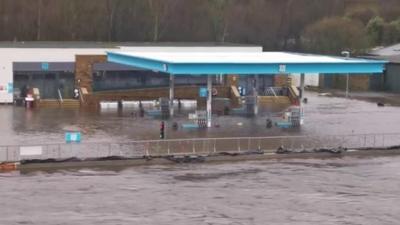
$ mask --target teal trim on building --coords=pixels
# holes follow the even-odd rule
[[[259,62],[255,63],[220,63],[211,61],[209,62],[188,62],[182,63],[170,62],[154,59],[147,57],[147,58],[111,52],[107,52],[108,61],[125,65],[147,69],[177,75],[188,75],[223,74],[237,74],[241,75],[254,74],[270,75],[279,74],[306,73],[340,74],[365,74],[382,73],[385,68],[386,61],[359,59],[352,59],[348,61],[339,60],[336,62],[307,62],[285,63],[283,60],[281,64],[276,62],[272,63],[268,62],[262,63]]]
[[[120,54],[115,53],[111,53],[107,52],[107,58],[109,62],[113,62],[129,66],[142,68],[145,69],[156,71],[164,71],[164,67],[165,63],[158,61],[149,59],[139,58],[135,58],[128,56]]]

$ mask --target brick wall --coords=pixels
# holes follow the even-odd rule
[[[78,84],[78,80],[80,81],[78,85],[82,88],[83,87],[87,89],[89,93],[93,93],[92,92],[93,75],[92,77],[93,70],[93,64],[96,63],[104,62],[108,61],[106,55],[76,55],[75,60],[75,83]]]
[[[323,88],[328,88],[345,90],[346,88],[346,81],[347,77],[344,73],[343,75],[321,75],[320,78],[320,87]],[[368,91],[370,86],[370,75],[350,75],[349,80],[349,89],[355,91]]]
[[[286,74],[282,74],[278,75],[275,75],[274,78],[274,86],[279,87],[285,86],[287,85],[287,81],[288,75]]]
[[[227,80],[226,82],[226,86],[231,87],[229,86],[234,86],[238,87],[239,77],[238,75],[228,75],[226,79]]]

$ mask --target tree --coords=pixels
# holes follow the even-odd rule
[[[41,40],[41,35],[42,19],[42,10],[43,4],[42,0],[37,0],[37,33],[36,31],[37,35],[36,40],[39,41]]]
[[[304,34],[303,39],[303,45],[307,51],[319,53],[332,54],[340,54],[341,51],[346,49],[351,51],[355,54],[362,53],[367,46],[367,41],[365,37],[365,31],[363,26],[361,22],[348,19],[349,18],[335,17],[330,17],[317,22],[307,27]]]
[[[365,26],[373,17],[377,16],[378,12],[373,8],[366,6],[361,5],[357,5],[357,6],[347,9],[346,16],[347,17],[354,20],[358,20],[362,22]]]
[[[385,24],[383,32],[383,42],[385,45],[389,45],[400,42],[400,18],[396,20],[389,23]]]
[[[246,44],[262,45],[267,50],[286,50],[303,51],[303,42],[309,50],[311,42],[323,37],[323,32],[330,33],[326,30],[314,24],[326,24],[325,18],[336,18],[347,17],[350,25],[344,24],[344,28],[334,27],[340,30],[350,26],[355,27],[355,31],[348,30],[349,33],[364,33],[366,28],[371,45],[387,44],[399,41],[397,32],[398,28],[397,22],[383,22],[397,19],[400,12],[399,0],[368,0],[362,1],[344,0],[191,0],[38,0],[0,0],[0,41],[18,40],[23,41],[49,40],[58,41],[136,41],[140,42],[153,41],[173,41],[236,42]],[[305,36],[312,31],[319,32],[318,37]],[[333,50],[329,45],[327,50],[319,49],[328,52]],[[332,33],[333,37],[340,34]],[[339,42],[333,39],[333,44]]]
[[[267,50],[278,50],[278,38],[280,22],[281,22],[279,16],[281,12],[275,8],[278,8],[276,2],[261,0],[254,0],[252,1],[237,1],[232,7],[229,17],[230,31],[229,40],[234,42],[254,44],[262,45]]]
[[[64,38],[67,40],[75,41],[79,40],[79,24],[81,20],[81,12],[84,8],[79,6],[79,2],[75,0],[72,0],[68,1],[64,1],[61,3],[61,7],[65,10],[62,11],[62,17],[64,28],[67,34],[68,35]]]
[[[152,32],[150,31],[152,22],[150,18],[149,11],[148,2],[141,0],[120,0],[119,6],[116,10],[114,18],[112,37],[113,41],[150,41],[149,37]]]
[[[381,45],[383,40],[383,34],[385,23],[385,22],[382,17],[376,16],[369,21],[366,27],[368,37],[371,45]]]
[[[383,19],[387,21],[391,21],[395,20],[399,17],[400,13],[400,7],[399,0],[384,0],[379,1],[376,1],[379,6],[379,14]]]
[[[229,10],[229,6],[231,5],[233,1],[231,0],[208,0],[208,10],[210,15],[215,41],[220,42],[225,42],[226,37],[228,34],[228,23],[227,14]]]
[[[166,23],[168,21],[168,17],[172,10],[173,9],[175,8],[178,1],[176,0],[147,0],[149,8],[152,21],[153,32],[152,33],[152,41],[155,42],[159,41],[161,36],[162,36],[165,31]]]
[[[174,9],[172,16],[169,16],[167,22],[165,26],[165,32],[162,37],[163,41],[169,41],[176,42],[174,41],[199,42],[207,42],[222,41],[214,32],[213,19],[210,12],[209,2],[204,0],[180,0]],[[228,38],[226,30],[225,38]]]
[[[108,21],[107,37],[108,41],[113,41],[114,39],[113,35],[115,32],[114,28],[115,22],[115,15],[118,8],[121,2],[118,0],[106,0],[105,2],[107,15]]]

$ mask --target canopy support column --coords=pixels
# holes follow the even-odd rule
[[[172,74],[170,74],[169,91],[169,103],[170,117],[173,117],[174,113],[173,100],[174,102],[174,75]]]
[[[207,77],[207,88],[208,92],[207,97],[207,127],[210,128],[212,124],[212,91],[212,77],[213,76],[209,75]]]
[[[253,93],[254,97],[254,115],[257,115],[258,113],[258,98],[259,82],[259,75],[254,75]]]
[[[302,99],[304,96],[305,80],[305,74],[303,73],[301,73],[300,78],[300,93],[301,91],[300,95],[300,99]]]

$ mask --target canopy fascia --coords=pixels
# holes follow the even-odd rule
[[[346,61],[341,58],[335,62],[284,62],[286,61],[278,62],[258,62],[254,63],[248,62],[244,63],[232,62],[217,62],[213,61],[205,62],[185,62],[185,63],[162,60],[156,58],[135,56],[131,54],[126,54],[119,52],[107,52],[108,61],[134,67],[137,67],[154,71],[178,75],[194,75],[217,74],[240,74],[238,75],[255,74],[265,75],[278,74],[307,73],[338,74],[367,74],[382,73],[385,68],[386,61],[378,60],[353,59]]]

